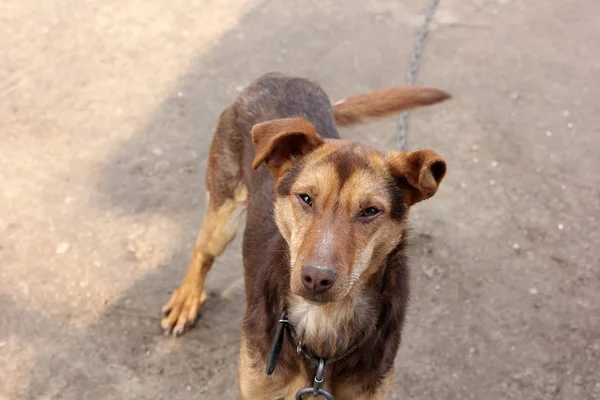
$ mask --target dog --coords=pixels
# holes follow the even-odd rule
[[[384,399],[393,381],[395,358],[399,345],[409,295],[408,270],[405,252],[407,237],[407,218],[411,206],[434,195],[446,172],[446,162],[433,150],[387,152],[340,138],[337,128],[388,116],[413,108],[435,104],[451,97],[443,91],[426,87],[396,87],[344,99],[333,104],[320,86],[306,79],[271,72],[253,81],[221,115],[211,143],[206,174],[207,199],[205,215],[185,278],[163,309],[162,327],[177,337],[195,323],[199,311],[206,300],[205,279],[214,261],[234,238],[243,215],[248,211],[243,241],[243,260],[247,307],[243,323],[240,352],[238,384],[243,399],[295,399],[306,393],[339,399]]]

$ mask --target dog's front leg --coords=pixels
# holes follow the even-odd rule
[[[227,198],[217,203],[208,194],[207,209],[188,270],[183,281],[180,286],[172,295],[170,301],[162,308],[165,315],[161,323],[163,328],[168,331],[172,330],[174,335],[178,336],[184,332],[186,328],[195,322],[198,312],[206,300],[206,294],[204,288],[205,279],[216,257],[220,255],[236,235],[239,223],[246,207],[247,189],[241,184],[231,198]]]
[[[240,359],[238,367],[238,384],[242,400],[276,400],[289,399],[286,395],[287,387],[286,380],[276,372],[272,375],[268,376],[265,371],[266,367],[264,360],[257,359],[249,349],[246,343],[245,334],[242,333],[240,352]]]

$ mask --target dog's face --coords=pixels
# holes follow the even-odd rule
[[[291,267],[290,276],[290,288],[293,293],[310,301],[323,303],[342,300],[381,268],[386,258],[403,237],[408,209],[412,204],[430,197],[434,194],[446,171],[445,161],[434,152],[430,150],[412,152],[383,152],[371,147],[341,140],[324,140],[319,137],[311,123],[302,119],[287,119],[266,122],[253,127],[253,138],[256,148],[255,168],[265,161],[275,176],[275,220],[289,247]]]

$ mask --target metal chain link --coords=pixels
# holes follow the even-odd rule
[[[422,52],[423,52],[425,39],[429,30],[429,26],[439,2],[439,0],[431,0],[431,2],[426,13],[425,18],[421,27],[415,43],[410,63],[410,67],[407,74],[407,83],[409,86],[414,84],[415,82],[419,67],[419,63]],[[399,125],[397,133],[397,149],[399,150],[403,149],[406,143],[408,111],[401,113],[399,120]]]

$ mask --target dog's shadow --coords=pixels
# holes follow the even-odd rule
[[[100,195],[96,206],[123,215],[132,216],[142,224],[156,214],[171,219],[179,228],[178,241],[190,246],[199,227],[203,208],[205,161],[213,129],[221,110],[234,99],[240,87],[265,72],[278,71],[308,77],[322,83],[333,99],[401,83],[414,32],[413,28],[397,22],[389,12],[370,9],[366,2],[348,2],[344,1],[291,10],[286,2],[272,2],[256,6],[245,15],[237,27],[224,36],[215,48],[199,57],[193,68],[179,80],[173,91],[145,125],[130,139],[122,143],[99,176]],[[40,355],[21,397],[26,399],[57,398],[81,399],[88,398],[237,398],[236,375],[240,329],[244,308],[240,236],[217,262],[209,276],[208,289],[214,291],[195,329],[179,339],[165,337],[160,328],[160,308],[182,277],[189,260],[190,250],[176,250],[167,257],[166,266],[149,273],[130,287],[118,300],[108,307],[100,319],[81,333],[50,323],[40,334],[61,339],[56,343],[60,352]],[[343,136],[388,148],[393,142],[393,129],[376,137],[367,135],[368,128],[357,128]],[[123,249],[122,261],[126,263],[127,250]],[[390,40],[375,42],[375,38],[395,38]]]

